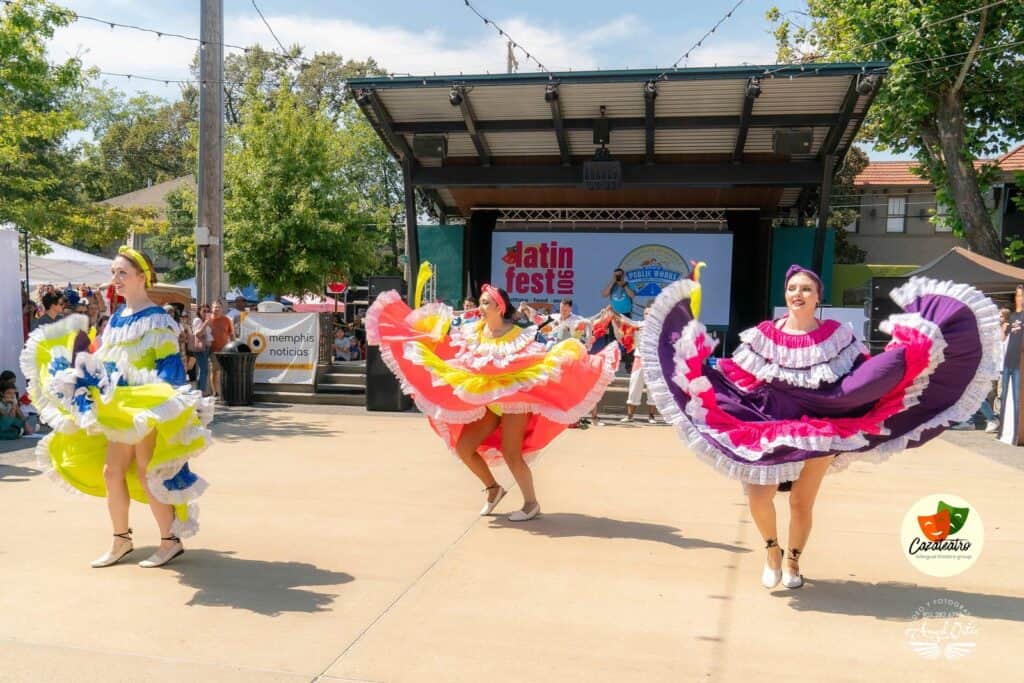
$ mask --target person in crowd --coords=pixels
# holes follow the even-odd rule
[[[235,338],[235,330],[231,318],[226,315],[222,302],[217,301],[212,304],[209,325],[213,338],[210,348],[212,360],[211,365],[212,395],[220,396],[220,378],[221,368],[214,355]]]
[[[212,318],[211,306],[203,304],[199,306],[196,317],[192,321],[193,340],[195,349],[194,356],[196,361],[197,377],[197,388],[205,396],[209,396],[211,392],[210,381],[211,360],[210,355],[214,340],[212,328],[210,323]]]
[[[348,361],[353,360],[353,350],[354,338],[348,335],[348,331],[344,325],[339,325],[336,330],[334,341],[334,359],[337,361]],[[358,355],[358,350],[355,354]]]
[[[187,385],[178,342],[179,328],[170,315],[150,300],[149,291],[156,280],[152,262],[145,254],[125,245],[112,261],[111,270],[115,290],[127,302],[112,315],[95,354],[77,348],[79,336],[84,336],[88,322],[84,316],[74,315],[33,331],[21,357],[32,398],[53,431],[41,441],[37,453],[56,478],[84,493],[105,498],[114,536],[109,550],[90,564],[94,569],[114,565],[134,550],[129,519],[130,499],[147,503],[159,530],[160,544],[154,553],[138,565],[145,568],[160,567],[185,552],[181,539],[198,532],[198,499],[208,484],[189,469],[189,460],[210,446],[211,434],[206,427],[212,418],[213,404]]]
[[[591,320],[573,312],[573,301],[570,297],[560,300],[558,313],[553,323],[549,337],[549,341],[557,343],[573,337],[586,345],[593,332],[593,325]]]
[[[465,297],[462,304],[461,318],[464,320],[469,320],[479,315],[478,302],[472,297]]]
[[[64,317],[63,300],[62,295],[52,291],[44,293],[41,300],[43,312],[40,316],[34,319],[32,326],[32,330],[55,322]]]
[[[94,353],[98,350],[103,334],[110,319],[110,316],[106,314],[101,314],[98,318],[94,327],[95,333],[90,334],[90,342],[89,351]]]
[[[31,435],[34,431],[33,427],[22,411],[16,386],[13,381],[0,381],[0,439],[7,440],[17,439],[24,435]]]
[[[1024,336],[1024,284],[1020,284],[1015,287],[1014,312],[1010,314],[1003,328],[1005,347],[1002,365],[1001,380],[1002,389],[1000,423],[1000,440],[1010,445],[1019,445],[1022,439],[1020,432],[1020,387],[1022,344]]]
[[[974,414],[995,377],[1000,334],[996,306],[977,289],[961,284],[914,277],[889,295],[905,311],[887,320],[892,341],[883,352],[871,357],[850,326],[817,318],[816,311],[825,294],[820,277],[809,269],[793,264],[783,280],[787,315],[744,331],[735,353],[712,367],[706,362],[715,349],[700,318],[699,273],[666,287],[656,299],[642,329],[639,348],[650,396],[691,452],[724,475],[743,482],[751,515],[765,543],[767,557],[760,576],[763,586],[795,589],[805,585],[799,565],[811,532],[814,506],[825,473],[840,471],[861,458],[878,461],[907,448],[920,446],[949,426]],[[780,545],[774,499],[778,490],[789,491],[788,551]]]
[[[35,320],[39,311],[36,303],[31,300],[23,290],[22,295],[22,315],[23,339],[27,339],[30,332],[33,329]]]
[[[602,291],[602,297],[607,297],[614,312],[631,318],[633,307],[633,300],[636,294],[629,282],[624,270],[620,267],[613,270],[612,277]]]
[[[504,462],[509,468],[523,496],[523,506],[509,515],[509,521],[528,521],[541,513],[528,460],[577,419],[587,413],[613,377],[619,359],[616,346],[597,356],[590,356],[580,342],[570,339],[548,351],[536,340],[537,326],[521,328],[512,321],[516,311],[506,291],[486,284],[480,296],[480,318],[455,326],[449,325],[455,313],[445,304],[427,304],[411,310],[394,290],[379,295],[367,314],[368,343],[380,346],[382,356],[447,446],[484,485],[485,498],[480,514],[489,515],[507,492],[497,481],[489,465]],[[420,271],[427,277],[429,268]]]
[[[191,327],[190,325],[182,325],[181,310],[176,306],[172,304],[166,304],[163,308],[179,328],[178,342],[179,346],[179,353],[188,378],[192,380],[192,374],[195,368],[195,361],[193,353],[194,342]]]
[[[625,424],[633,421],[637,407],[641,405],[643,394],[646,388],[646,384],[642,370],[642,358],[641,354],[635,354],[634,360],[630,376],[626,407],[627,415],[620,420]],[[630,326],[637,331],[641,331],[652,307],[648,304],[644,309],[644,320],[634,324],[626,318],[621,319],[621,326]],[[648,395],[648,421],[651,425],[656,423],[656,410],[653,399]]]
[[[226,316],[231,320],[233,327],[233,335],[237,335],[240,331],[242,314],[246,312],[247,303],[244,296],[237,296],[233,302],[233,307],[226,312]]]

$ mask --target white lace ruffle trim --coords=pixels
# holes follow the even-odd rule
[[[967,419],[975,412],[990,390],[992,381],[998,377],[1001,334],[996,306],[979,291],[966,285],[915,277],[890,295],[901,307],[906,308],[917,298],[927,295],[949,296],[967,305],[974,314],[982,347],[982,357],[973,379],[964,394],[948,409],[904,435],[889,440],[869,451],[841,452],[833,458],[828,472],[842,471],[855,461],[880,463],[921,438],[925,431]],[[773,485],[797,479],[804,462],[792,462],[767,465],[740,462],[725,453],[709,441],[709,436],[699,431],[675,400],[660,367],[658,348],[666,317],[677,304],[689,298],[695,284],[689,281],[680,281],[665,289],[652,305],[638,348],[643,360],[642,366],[650,397],[668,423],[674,426],[680,439],[703,461],[731,478],[750,484]],[[915,314],[893,316],[893,323],[912,327],[933,340],[928,369],[907,388],[903,404],[908,407],[917,403],[937,365],[941,363],[944,355],[945,342],[937,326]]]
[[[799,347],[792,347],[777,343],[767,335],[760,325],[742,332],[740,338],[742,342],[731,357],[732,361],[762,382],[778,380],[803,388],[817,388],[822,384],[833,383],[849,372],[858,358],[870,354],[865,345],[854,337],[852,326],[831,324],[837,325],[830,335],[816,344]],[[761,325],[773,325],[770,321]]]

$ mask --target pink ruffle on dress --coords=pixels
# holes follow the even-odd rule
[[[537,327],[515,328],[496,340],[485,335],[485,326],[479,318],[454,325],[452,308],[442,304],[428,304],[412,311],[396,291],[381,293],[366,315],[367,343],[380,346],[382,359],[399,380],[403,392],[410,395],[452,452],[466,426],[483,417],[488,409],[499,415],[529,413],[522,454],[529,460],[561,432],[592,411],[613,378],[620,359],[615,346],[592,356],[577,339],[568,339],[548,349],[536,341]],[[477,450],[489,463],[502,460],[500,425]]]

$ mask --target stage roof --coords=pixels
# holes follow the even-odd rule
[[[774,214],[801,204],[823,180],[826,155],[841,161],[856,135],[885,72],[885,63],[721,67],[709,68],[414,77],[353,78],[348,85],[359,106],[398,160],[410,159],[412,184],[428,191],[447,213],[466,215],[475,207],[516,206],[666,207],[701,206],[761,208]],[[594,168],[595,134],[603,126],[601,108],[611,137],[607,149],[613,160],[621,162],[618,183],[601,187],[584,181],[585,167]]]

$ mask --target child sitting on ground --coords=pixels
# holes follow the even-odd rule
[[[7,440],[17,439],[23,435],[30,435],[33,431],[33,427],[27,420],[20,408],[17,389],[11,382],[0,384],[0,439]]]

